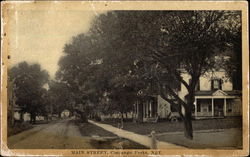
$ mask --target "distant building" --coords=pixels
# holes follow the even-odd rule
[[[61,112],[61,117],[64,118],[68,118],[70,115],[70,111],[66,109]]]
[[[8,118],[9,122],[15,123],[13,122],[18,121],[22,120],[21,119],[21,109],[16,103],[16,99],[17,99],[14,93],[14,89],[17,87],[15,85],[12,80],[11,82],[8,77],[8,88],[7,92],[8,96],[7,95],[8,101]],[[26,121],[30,121],[30,114],[28,113],[24,113],[23,116],[23,120]]]
[[[17,121],[21,120],[21,115],[19,111],[15,110],[14,115],[14,119]],[[28,113],[24,113],[23,116],[23,121],[26,121],[24,122],[29,121],[30,121],[30,114]]]

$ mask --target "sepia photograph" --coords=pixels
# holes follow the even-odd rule
[[[247,81],[249,72],[249,57],[247,37],[247,3],[241,2],[223,2],[218,4],[221,8],[214,7],[215,3],[209,4],[206,10],[206,3],[198,2],[194,3],[194,9],[191,2],[185,2],[183,6],[178,2],[170,9],[167,2],[150,3],[144,2],[79,2],[11,2],[1,3],[2,16],[1,77],[1,154],[5,156],[20,155],[63,155],[122,156],[173,155],[189,154],[194,155],[213,155],[217,152],[226,155],[248,154],[249,123],[248,119],[249,111],[249,85]],[[227,4],[228,8],[223,7]]]

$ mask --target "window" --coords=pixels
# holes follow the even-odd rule
[[[232,103],[228,103],[230,104],[227,104],[227,112],[230,113],[232,112]]]
[[[197,112],[201,112],[201,109],[200,104],[197,104]]]
[[[202,112],[208,112],[207,108],[202,108]]]
[[[220,87],[219,80],[214,80],[214,87],[212,88],[216,89],[220,89],[218,88]]]
[[[221,79],[213,79],[212,82],[211,86],[212,84],[212,88],[210,88],[214,90],[215,89],[221,89],[221,85],[222,81]]]
[[[200,100],[197,100],[197,112],[201,112],[201,109]]]
[[[212,110],[212,104],[209,104],[208,108],[209,106],[209,112],[213,111]]]

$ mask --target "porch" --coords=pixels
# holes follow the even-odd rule
[[[158,109],[157,100],[157,96],[149,96],[142,98],[136,101],[136,103],[134,105],[134,121],[139,122],[156,122],[157,120],[158,114],[157,107]]]
[[[240,116],[241,114],[241,100],[239,97],[230,95],[220,90],[217,91],[210,95],[196,95],[194,105],[195,103],[194,115],[195,119],[206,118],[204,117],[222,118],[228,116]]]

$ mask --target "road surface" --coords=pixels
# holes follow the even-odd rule
[[[31,129],[10,137],[8,139],[8,147],[11,149],[65,149],[63,148],[72,149],[90,149],[94,147],[91,144],[91,138],[89,137],[85,137],[81,136],[81,134],[77,126],[68,119],[64,119],[66,120],[62,120],[55,122],[47,124],[39,125]]]

